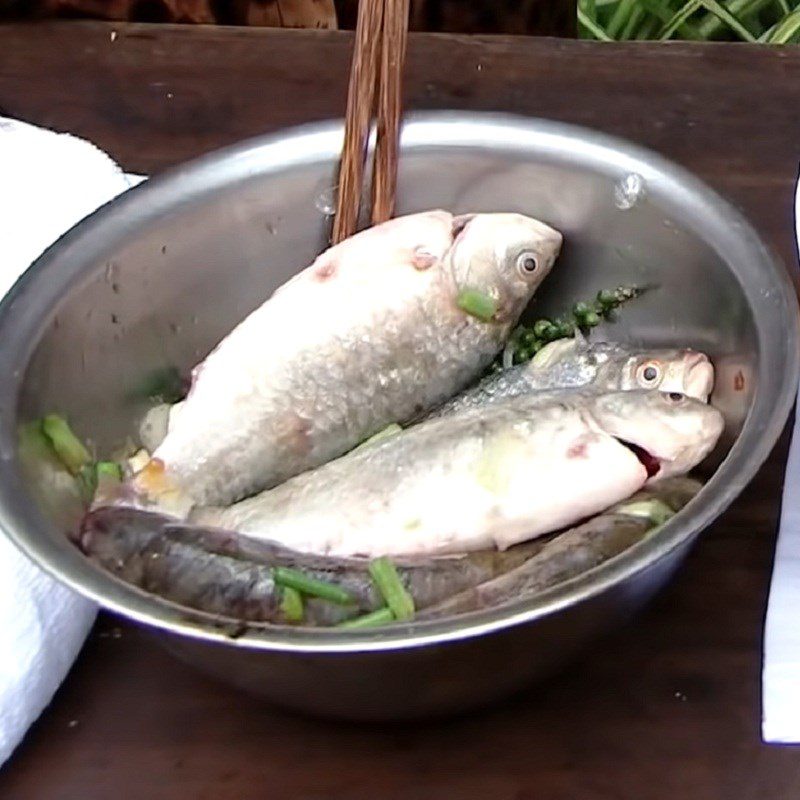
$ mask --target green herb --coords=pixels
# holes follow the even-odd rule
[[[77,438],[64,418],[57,415],[52,414],[45,417],[42,422],[42,431],[49,440],[58,457],[69,471],[77,475],[83,467],[91,463],[91,456],[81,441]]]
[[[404,586],[400,577],[393,563],[386,556],[373,560],[369,565],[369,572],[376,587],[397,620],[409,620],[413,618],[415,612],[415,608],[413,599]]]
[[[474,289],[464,289],[459,292],[457,299],[457,304],[460,309],[482,321],[489,323],[497,311],[498,305],[496,300],[490,296]]]
[[[381,626],[392,622],[395,618],[390,608],[384,607],[375,611],[338,624],[336,627],[343,629],[367,629]]]
[[[96,466],[98,478],[112,478],[118,481],[122,481],[122,467],[115,461],[98,461]]]
[[[635,501],[617,508],[617,513],[623,514],[629,516],[642,517],[647,519],[655,526],[660,526],[675,515],[675,511],[662,501],[658,499],[655,498],[647,500]]]
[[[338,604],[345,605],[353,603],[354,599],[349,593],[337,585],[310,577],[300,571],[284,567],[275,567],[273,571],[273,578],[276,584],[285,587],[289,587],[303,594],[321,598]]]
[[[300,592],[290,586],[283,587],[281,609],[285,618],[289,622],[297,623],[303,621],[304,611],[303,600]]]
[[[80,468],[76,476],[76,481],[82,497],[85,503],[89,504],[94,496],[97,489],[97,474],[94,465],[87,465]]]
[[[613,319],[614,312],[622,305],[642,294],[643,290],[635,286],[621,286],[614,290],[603,290],[597,293],[595,299],[589,302],[580,301],[574,304],[570,314],[554,319],[537,319],[531,327],[521,325],[517,327],[510,338],[504,355],[493,364],[491,371],[497,372],[510,365],[523,363],[529,360],[547,344],[554,341],[573,337],[577,329],[585,334],[605,320]]]

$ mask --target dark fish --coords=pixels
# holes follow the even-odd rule
[[[440,602],[421,610],[416,616],[416,620],[431,620],[498,606],[514,600],[526,599],[588,571],[621,553],[646,537],[659,523],[651,516],[643,516],[641,512],[649,507],[676,513],[698,493],[702,485],[694,479],[679,477],[664,480],[604,513],[551,539],[542,549],[523,564],[487,581],[471,587]]]
[[[77,537],[77,545],[91,560],[124,581],[187,608],[251,623],[284,623],[281,608],[282,590],[274,583],[272,568],[280,566],[301,570],[306,576],[336,584],[350,593],[356,602],[351,606],[341,606],[313,598],[305,602],[304,625],[328,626],[379,608],[384,604],[371,582],[367,559],[325,557],[302,554],[269,542],[249,539],[217,529],[186,525],[166,516],[127,507],[105,506],[88,513]],[[441,558],[402,558],[393,560],[403,581],[421,609],[519,566],[542,548],[542,540],[501,552],[488,550],[464,556]]]

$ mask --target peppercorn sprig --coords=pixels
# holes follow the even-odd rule
[[[600,290],[592,302],[576,302],[570,312],[556,318],[539,318],[531,326],[519,325],[512,334],[503,355],[492,365],[492,371],[498,371],[529,360],[548,343],[560,339],[574,337],[576,330],[580,330],[585,336],[601,322],[613,320],[615,311],[624,304],[642,294],[643,290],[635,286],[621,286],[613,290]]]

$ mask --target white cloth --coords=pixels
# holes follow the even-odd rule
[[[800,743],[800,414],[795,421],[784,483],[782,511],[766,617],[762,685],[762,734],[764,741],[772,743]],[[798,242],[800,247],[800,185],[798,185],[795,203],[795,223]]]
[[[34,259],[72,226],[100,206],[141,180],[135,176],[126,176],[106,154],[85,141],[0,117],[0,295],[4,295]],[[28,729],[46,707],[74,661],[96,616],[96,606],[50,578],[25,557],[0,533],[0,736],[0,764],[4,763]]]

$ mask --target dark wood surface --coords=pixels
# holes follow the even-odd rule
[[[395,726],[343,726],[290,717],[204,678],[167,655],[135,628],[104,614],[56,699],[0,775],[2,800],[145,798],[355,800],[378,798],[489,798],[496,800],[585,800],[671,798],[746,800],[800,797],[800,751],[760,743],[760,672],[762,635],[786,448],[786,437],[758,477],[724,518],[704,535],[672,586],[634,623],[599,645],[561,675],[492,710],[449,722]],[[602,45],[569,41],[412,36],[407,81],[407,106],[513,110],[588,125],[646,144],[694,170],[743,209],[794,270],[793,191],[800,154],[800,49],[756,49],[742,45]],[[63,26],[0,28],[0,108],[13,116],[90,137],[132,171],[153,172],[226,143],[302,121],[342,114],[351,39],[345,34],[133,27],[122,29],[74,22]]]

